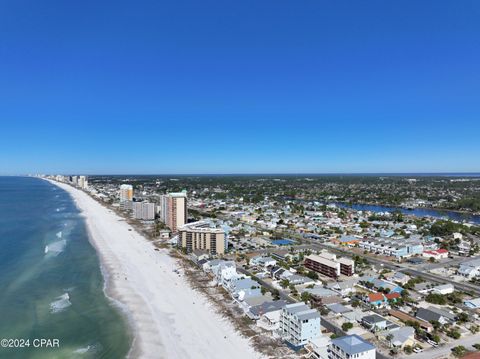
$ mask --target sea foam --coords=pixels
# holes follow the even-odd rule
[[[73,304],[69,301],[70,297],[68,293],[66,293],[56,298],[56,300],[51,303],[50,304],[50,312],[53,313],[57,313],[62,311],[72,305]]]
[[[64,250],[66,246],[66,240],[64,239],[59,241],[58,241],[50,244],[45,247],[45,254],[50,253],[51,253],[56,256],[57,255],[64,251]]]

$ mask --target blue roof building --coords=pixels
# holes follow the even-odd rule
[[[371,359],[375,359],[376,355],[376,347],[372,344],[366,341],[358,335],[348,335],[340,338],[332,339],[330,349],[329,358],[341,359],[354,358]]]

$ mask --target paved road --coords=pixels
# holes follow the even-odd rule
[[[414,354],[408,355],[408,358],[417,359],[434,359],[447,358],[450,356],[452,348],[461,345],[467,348],[467,350],[476,351],[476,349],[472,347],[473,344],[480,343],[480,335],[471,335],[471,336],[459,339],[454,341],[450,343],[447,343],[441,346],[427,350],[421,353]]]

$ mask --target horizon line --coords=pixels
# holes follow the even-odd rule
[[[355,176],[404,176],[408,175],[413,176],[480,176],[480,172],[262,172],[258,172],[206,173],[102,173],[75,173],[56,173],[16,174],[6,175],[0,174],[0,176],[26,176],[49,175],[66,175],[105,176],[111,176],[115,177],[122,176],[340,176],[344,175]]]

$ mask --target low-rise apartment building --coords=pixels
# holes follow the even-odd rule
[[[414,239],[406,239],[398,240],[383,238],[369,238],[371,239],[366,239],[359,243],[359,247],[367,251],[380,254],[382,255],[394,257],[398,259],[409,257],[416,255],[421,255],[424,249],[423,245],[420,240]]]
[[[348,276],[352,276],[354,273],[354,261],[350,259],[344,258],[337,258],[335,254],[332,254],[328,252],[322,252],[317,255],[313,254],[306,257],[305,256],[304,265],[306,268],[332,278],[338,278],[342,274]]]

